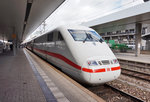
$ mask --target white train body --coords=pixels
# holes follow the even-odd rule
[[[42,57],[60,68],[66,73],[68,74],[77,80],[81,82],[82,82],[90,84],[99,84],[114,80],[114,79],[118,78],[121,72],[119,63],[113,53],[108,46],[102,39],[93,29],[81,26],[62,26],[36,39],[30,43],[30,47],[29,48]]]

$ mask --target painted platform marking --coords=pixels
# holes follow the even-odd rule
[[[52,100],[48,98],[51,98],[47,95],[45,96],[47,101],[48,102],[52,102],[50,101],[57,102],[55,101],[60,102],[70,102],[64,95],[56,86],[52,81],[45,73],[38,65],[30,56],[26,51],[25,49],[24,52],[26,56],[29,61],[31,66],[34,67],[33,69],[38,71],[35,73],[39,73],[42,78],[45,82],[46,83],[46,87],[48,87],[50,91],[49,93],[51,93],[52,91],[52,93],[55,97],[54,98],[58,100]]]

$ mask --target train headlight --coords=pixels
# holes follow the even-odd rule
[[[96,61],[92,60],[93,61],[89,61],[87,62],[89,66],[97,66],[98,64]]]
[[[118,64],[119,63],[117,59],[113,59],[113,63],[116,64]]]

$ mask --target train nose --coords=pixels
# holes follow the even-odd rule
[[[106,72],[92,73],[91,72],[90,82],[94,84],[104,83],[107,82],[112,81],[118,78],[120,75],[121,70],[119,69],[112,71],[111,69],[107,70],[107,67],[105,71]]]
[[[88,67],[90,68],[82,68],[82,72],[83,78],[84,79],[86,83],[93,84],[101,84],[107,82],[112,81],[118,78],[119,77],[121,72],[120,67],[105,68],[100,67],[98,68],[92,68]]]
[[[100,60],[89,60],[85,63],[84,64],[82,67],[83,78],[86,79],[84,80],[90,84],[99,84],[114,80],[119,77],[121,72],[119,63],[118,63],[116,59],[112,59],[114,60],[107,60],[109,61],[104,60],[98,61]]]

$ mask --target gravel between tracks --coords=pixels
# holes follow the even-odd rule
[[[120,94],[121,93],[113,90],[109,87],[105,85],[98,85],[100,86],[95,86],[85,87],[90,90],[94,93],[102,98],[107,102],[135,102],[131,100],[131,99],[124,96]]]
[[[115,87],[116,88],[117,88],[125,92],[130,94],[143,100],[146,102],[150,102],[150,83],[140,80],[138,80],[134,78],[129,77],[122,75],[118,78],[118,79],[111,82],[106,83],[108,84]]]

